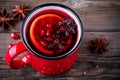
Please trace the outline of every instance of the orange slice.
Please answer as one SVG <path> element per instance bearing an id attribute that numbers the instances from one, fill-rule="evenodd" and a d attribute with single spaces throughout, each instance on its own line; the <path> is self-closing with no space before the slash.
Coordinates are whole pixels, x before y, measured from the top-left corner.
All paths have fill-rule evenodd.
<path id="1" fill-rule="evenodd" d="M 36 18 L 32 23 L 30 29 L 30 38 L 32 42 L 36 49 L 37 49 L 41 52 L 45 54 L 52 55 L 50 54 L 54 54 L 54 51 L 50 50 L 46 48 L 47 45 L 44 39 L 42 38 L 45 36 L 49 36 L 53 29 L 53 24 L 55 28 L 55 25 L 59 24 L 56 22 L 63 20 L 63 18 L 55 14 L 45 14 L 43 15 L 42 15 Z"/>

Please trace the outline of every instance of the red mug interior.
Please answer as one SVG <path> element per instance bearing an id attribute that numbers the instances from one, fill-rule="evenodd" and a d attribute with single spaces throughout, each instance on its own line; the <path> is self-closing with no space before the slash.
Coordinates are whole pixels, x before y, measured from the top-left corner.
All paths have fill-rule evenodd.
<path id="1" fill-rule="evenodd" d="M 49 5 L 47 6 L 42 6 L 42 7 L 40 6 L 35 9 L 32 11 L 31 12 L 27 17 L 24 22 L 21 30 L 22 39 L 25 45 L 30 52 L 37 55 L 37 56 L 49 59 L 54 59 L 64 57 L 70 54 L 75 51 L 81 41 L 82 37 L 82 27 L 81 22 L 79 18 L 75 12 L 70 9 L 66 8 L 68 7 L 63 7 L 56 5 Z M 48 35 L 52 33 L 52 31 L 55 31 L 53 27 L 55 27 L 56 26 L 58 21 L 63 20 L 64 17 L 68 18 L 73 19 L 76 25 L 76 30 L 75 28 L 76 32 L 75 35 L 72 36 L 72 39 L 68 39 L 66 42 L 67 44 L 67 42 L 71 44 L 72 44 L 69 48 L 66 46 L 64 47 L 68 50 L 64 51 L 60 51 L 59 49 L 58 53 L 61 52 L 60 54 L 56 55 L 50 55 L 54 53 L 53 50 L 49 50 L 45 49 L 38 44 L 42 44 L 45 45 L 46 42 L 44 40 L 42 36 L 41 39 L 39 39 L 40 35 L 46 36 L 44 34 Z M 66 39 L 69 38 L 71 37 L 67 37 Z M 53 26 L 52 27 L 52 28 L 49 27 Z M 42 40 L 41 42 L 39 41 Z M 45 32 L 47 33 L 44 33 Z"/>

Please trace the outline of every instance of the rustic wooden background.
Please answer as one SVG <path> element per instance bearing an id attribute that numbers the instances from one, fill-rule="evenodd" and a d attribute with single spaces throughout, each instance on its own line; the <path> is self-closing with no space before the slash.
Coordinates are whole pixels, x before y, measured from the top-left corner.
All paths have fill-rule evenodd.
<path id="1" fill-rule="evenodd" d="M 8 12 L 12 12 L 11 11 L 14 7 L 15 4 L 24 4 L 28 5 L 31 9 L 41 4 L 50 2 L 59 3 L 63 4 L 71 8 L 75 11 L 77 12 L 83 23 L 84 31 L 84 35 L 82 43 L 80 46 L 79 51 L 79 55 L 77 60 L 75 64 L 70 71 L 67 72 L 61 75 L 53 76 L 48 76 L 41 74 L 37 72 L 31 67 L 30 66 L 22 69 L 17 70 L 13 70 L 8 67 L 5 62 L 5 53 L 8 47 L 8 44 L 15 43 L 19 41 L 20 40 L 13 40 L 10 36 L 12 31 L 13 32 L 20 32 L 19 29 L 21 27 L 22 21 L 18 22 L 15 22 L 14 27 L 9 29 L 11 29 L 11 31 L 3 31 L 0 26 L 0 80 L 95 80 L 120 80 L 120 0 L 0 0 L 0 10 L 2 7 L 6 8 Z M 88 47 L 89 41 L 95 38 L 96 37 L 102 37 L 100 38 L 106 37 L 109 43 L 108 50 L 109 48 L 109 51 L 104 53 L 105 54 L 95 54 L 91 52 L 90 51 Z M 97 69 L 92 67 L 88 62 L 89 61 L 94 62 L 100 66 L 101 67 Z M 88 68 L 90 68 L 90 70 L 85 76 L 83 73 L 84 70 Z"/>

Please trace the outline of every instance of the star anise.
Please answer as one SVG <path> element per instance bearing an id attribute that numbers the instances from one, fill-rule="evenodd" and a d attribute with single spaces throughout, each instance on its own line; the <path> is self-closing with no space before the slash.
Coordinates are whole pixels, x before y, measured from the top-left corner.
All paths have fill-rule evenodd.
<path id="1" fill-rule="evenodd" d="M 30 11 L 30 9 L 24 5 L 15 5 L 15 9 L 13 9 L 14 14 L 13 17 L 17 17 L 20 21 L 21 18 L 25 18 L 26 14 Z"/>
<path id="2" fill-rule="evenodd" d="M 104 51 L 108 51 L 108 49 L 106 48 L 109 43 L 107 42 L 105 38 L 101 39 L 97 38 L 96 39 L 91 41 L 91 46 L 90 47 L 94 52 L 103 53 Z"/>
<path id="3" fill-rule="evenodd" d="M 57 50 L 64 50 L 64 45 L 66 45 L 64 40 L 60 39 L 63 38 L 59 36 L 61 35 L 55 34 L 57 35 L 52 35 L 52 37 L 45 37 L 44 39 L 47 43 L 48 44 L 47 48 L 49 49 L 53 49 L 55 54 L 56 52 L 57 54 Z"/>
<path id="4" fill-rule="evenodd" d="M 60 27 L 57 32 L 58 33 L 63 33 L 67 36 L 69 36 L 70 33 L 75 34 L 75 29 L 76 25 L 73 19 L 70 19 L 65 17 L 63 21 L 59 21 L 58 24 Z"/>
<path id="5" fill-rule="evenodd" d="M 11 20 L 12 22 L 13 18 L 9 17 L 9 15 L 6 10 L 7 9 L 2 8 L 2 9 L 0 13 L 0 24 L 2 27 L 4 29 L 8 27 L 11 27 L 12 25 L 10 23 Z"/>

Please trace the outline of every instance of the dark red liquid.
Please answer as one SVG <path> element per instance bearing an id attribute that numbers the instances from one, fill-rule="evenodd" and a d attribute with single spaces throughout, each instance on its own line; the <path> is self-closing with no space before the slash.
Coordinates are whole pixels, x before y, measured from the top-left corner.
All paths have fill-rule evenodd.
<path id="1" fill-rule="evenodd" d="M 27 32 L 28 40 L 28 41 L 32 48 L 38 52 L 40 52 L 40 54 L 51 56 L 55 56 L 63 54 L 69 51 L 74 45 L 76 41 L 77 31 L 75 27 L 75 30 L 76 33 L 75 34 L 71 34 L 71 33 L 68 35 L 67 36 L 63 33 L 57 33 L 57 32 L 60 28 L 61 27 L 58 23 L 60 20 L 61 22 L 65 19 L 63 18 L 67 18 L 71 19 L 71 17 L 67 14 L 61 11 L 57 10 L 52 10 L 52 9 L 50 10 L 45 10 L 41 12 L 40 12 L 32 17 L 32 18 L 29 22 L 27 26 L 29 27 L 27 28 L 29 28 Z M 51 17 L 52 15 L 52 19 Z M 40 17 L 41 16 L 43 17 Z"/>

